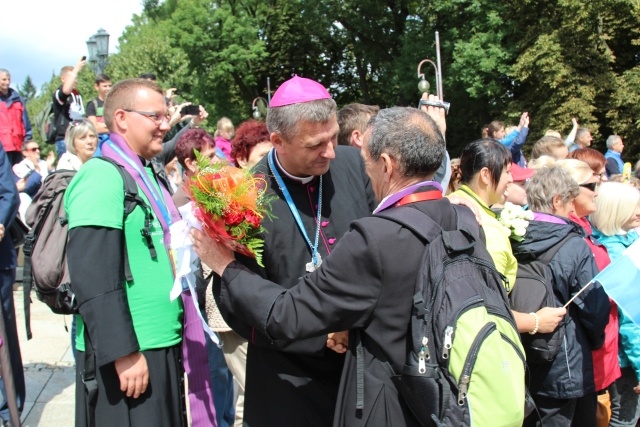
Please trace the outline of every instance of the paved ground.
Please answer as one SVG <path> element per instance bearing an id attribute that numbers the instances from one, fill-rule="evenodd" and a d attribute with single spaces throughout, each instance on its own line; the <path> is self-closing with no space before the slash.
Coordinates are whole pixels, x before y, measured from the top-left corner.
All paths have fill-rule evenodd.
<path id="1" fill-rule="evenodd" d="M 71 317 L 53 314 L 48 307 L 36 299 L 33 293 L 31 308 L 31 323 L 33 338 L 27 342 L 24 323 L 22 286 L 14 286 L 14 296 L 19 336 L 27 388 L 25 406 L 21 417 L 24 427 L 42 426 L 47 427 L 74 427 L 75 366 L 70 348 L 70 335 L 65 330 L 65 321 L 70 330 Z"/>

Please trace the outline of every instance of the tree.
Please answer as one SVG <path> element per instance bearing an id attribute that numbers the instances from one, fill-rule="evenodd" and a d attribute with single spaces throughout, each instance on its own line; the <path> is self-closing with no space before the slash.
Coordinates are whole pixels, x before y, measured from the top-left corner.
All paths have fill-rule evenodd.
<path id="1" fill-rule="evenodd" d="M 23 84 L 19 87 L 18 92 L 22 97 L 27 102 L 34 98 L 37 90 L 30 76 L 31 75 L 27 75 Z"/>

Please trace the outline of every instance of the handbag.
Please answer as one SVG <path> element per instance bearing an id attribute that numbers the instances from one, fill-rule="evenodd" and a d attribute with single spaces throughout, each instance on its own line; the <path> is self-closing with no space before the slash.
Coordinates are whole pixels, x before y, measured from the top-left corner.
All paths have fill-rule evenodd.
<path id="1" fill-rule="evenodd" d="M 13 242 L 14 248 L 16 248 L 24 244 L 27 233 L 28 235 L 29 229 L 20 218 L 18 214 L 14 219 L 9 228 L 9 233 Z"/>

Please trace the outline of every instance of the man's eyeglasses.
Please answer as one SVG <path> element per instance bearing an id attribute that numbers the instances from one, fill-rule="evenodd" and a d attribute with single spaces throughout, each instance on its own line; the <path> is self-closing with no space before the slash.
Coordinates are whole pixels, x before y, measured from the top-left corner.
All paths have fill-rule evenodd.
<path id="1" fill-rule="evenodd" d="M 169 124 L 171 116 L 168 114 L 161 114 L 153 112 L 142 111 L 138 110 L 124 109 L 124 111 L 138 114 L 150 119 L 156 126 L 160 126 L 165 120 Z"/>
<path id="2" fill-rule="evenodd" d="M 597 185 L 597 183 L 586 183 L 584 184 L 580 184 L 580 187 L 586 188 L 592 191 L 593 192 L 595 192 Z"/>

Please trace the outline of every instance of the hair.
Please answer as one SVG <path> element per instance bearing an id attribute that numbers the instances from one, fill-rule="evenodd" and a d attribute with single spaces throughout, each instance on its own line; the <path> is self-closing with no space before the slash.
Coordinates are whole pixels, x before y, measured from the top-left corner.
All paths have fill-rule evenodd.
<path id="1" fill-rule="evenodd" d="M 553 157 L 546 155 L 544 155 L 536 159 L 533 159 L 528 162 L 527 167 L 535 170 L 547 167 L 555 166 L 557 160 Z"/>
<path id="2" fill-rule="evenodd" d="M 9 76 L 9 77 L 11 76 L 10 72 L 6 69 L 2 68 L 0 68 L 0 74 L 5 74 Z"/>
<path id="3" fill-rule="evenodd" d="M 486 127 L 487 131 L 487 138 L 494 138 L 496 131 L 497 133 L 500 129 L 505 128 L 504 122 L 495 120 L 497 121 L 495 121 L 490 122 Z"/>
<path id="4" fill-rule="evenodd" d="M 312 101 L 294 104 L 278 107 L 269 108 L 266 119 L 266 124 L 270 133 L 276 132 L 282 136 L 285 140 L 289 140 L 295 136 L 298 130 L 299 124 L 303 122 L 320 123 L 325 123 L 336 116 L 336 102 L 332 99 L 322 99 Z"/>
<path id="5" fill-rule="evenodd" d="M 383 153 L 386 153 L 398 162 L 400 174 L 406 177 L 420 176 L 425 177 L 432 176 L 437 170 L 440 165 L 445 154 L 445 141 L 437 125 L 429 115 L 422 111 L 411 107 L 392 107 L 392 108 L 380 110 L 377 115 L 373 116 L 368 123 L 371 134 L 368 144 L 368 150 L 372 160 L 378 161 Z"/>
<path id="6" fill-rule="evenodd" d="M 598 195 L 595 199 L 597 210 L 589 216 L 593 226 L 605 235 L 609 236 L 627 233 L 621 227 L 634 216 L 637 208 L 640 203 L 640 192 L 635 188 L 625 183 L 613 182 L 606 182 L 601 184 Z"/>
<path id="7" fill-rule="evenodd" d="M 77 153 L 74 143 L 76 138 L 85 136 L 90 130 L 97 137 L 98 134 L 94 125 L 90 120 L 86 119 L 82 119 L 81 121 L 77 121 L 71 122 L 67 128 L 65 135 L 65 141 L 67 149 L 71 154 L 76 155 Z"/>
<path id="8" fill-rule="evenodd" d="M 24 140 L 21 146 L 21 150 L 23 151 L 27 150 L 27 148 L 28 144 L 35 143 L 38 144 L 38 147 L 39 147 L 39 144 L 36 142 L 38 141 L 30 140 L 26 140 L 25 142 Z"/>
<path id="9" fill-rule="evenodd" d="M 460 158 L 455 158 L 450 160 L 451 170 L 451 176 L 446 193 L 449 194 L 455 191 L 459 188 L 461 179 L 460 162 Z"/>
<path id="10" fill-rule="evenodd" d="M 234 161 L 239 158 L 246 160 L 248 159 L 254 147 L 259 143 L 270 140 L 270 135 L 266 125 L 264 122 L 252 119 L 249 119 L 239 125 L 236 131 L 234 139 L 232 140 L 231 157 Z"/>
<path id="11" fill-rule="evenodd" d="M 526 191 L 527 197 L 531 210 L 539 212 L 549 213 L 553 213 L 553 197 L 560 195 L 564 204 L 568 203 L 577 197 L 581 191 L 579 186 L 565 169 L 557 165 L 553 166 L 540 168 L 529 181 Z"/>
<path id="12" fill-rule="evenodd" d="M 545 133 L 544 136 L 551 136 L 556 137 L 560 139 L 562 139 L 561 133 L 557 131 L 552 129 L 548 129 Z"/>
<path id="13" fill-rule="evenodd" d="M 113 120 L 114 114 L 117 109 L 133 109 L 137 100 L 137 90 L 145 88 L 157 93 L 161 94 L 164 99 L 164 94 L 161 87 L 153 81 L 142 79 L 129 79 L 120 81 L 113 86 L 107 95 L 104 105 L 104 112 L 103 114 L 106 126 L 112 131 Z"/>
<path id="14" fill-rule="evenodd" d="M 71 66 L 62 66 L 60 74 L 61 76 L 68 72 L 74 71 L 72 70 L 75 69 Z"/>
<path id="15" fill-rule="evenodd" d="M 108 75 L 101 73 L 97 75 L 94 82 L 98 85 L 101 83 L 108 82 L 112 81 Z"/>
<path id="16" fill-rule="evenodd" d="M 575 159 L 564 159 L 556 161 L 556 165 L 561 167 L 569 173 L 572 178 L 578 185 L 583 184 L 590 180 L 594 175 L 594 171 L 590 168 L 588 164 L 582 161 Z"/>
<path id="17" fill-rule="evenodd" d="M 608 181 L 613 182 L 619 182 L 628 184 L 635 188 L 640 188 L 640 179 L 639 179 L 634 176 L 629 177 L 628 180 L 621 174 L 616 174 L 609 177 Z"/>
<path id="18" fill-rule="evenodd" d="M 621 138 L 620 136 L 616 135 L 611 135 L 607 138 L 606 143 L 606 145 L 607 149 L 611 149 Z"/>
<path id="19" fill-rule="evenodd" d="M 568 158 L 572 159 L 576 159 L 584 162 L 588 164 L 591 169 L 594 173 L 599 174 L 604 166 L 605 168 L 606 160 L 603 154 L 596 150 L 588 147 L 577 149 L 569 153 Z"/>
<path id="20" fill-rule="evenodd" d="M 196 156 L 194 150 L 201 152 L 208 147 L 215 147 L 215 141 L 213 137 L 203 129 L 191 129 L 184 132 L 180 137 L 176 145 L 175 154 L 181 166 L 187 171 L 186 159 L 195 160 Z"/>
<path id="21" fill-rule="evenodd" d="M 358 130 L 363 133 L 366 131 L 367 125 L 370 118 L 377 114 L 380 109 L 379 106 L 368 105 L 357 103 L 353 103 L 345 106 L 337 112 L 337 118 L 339 126 L 338 143 L 340 145 L 350 145 L 351 136 L 354 130 Z"/>
<path id="22" fill-rule="evenodd" d="M 220 136 L 221 132 L 224 131 L 231 132 L 233 135 L 234 127 L 232 122 L 229 118 L 225 117 L 221 117 L 218 121 L 216 125 L 216 129 L 214 135 L 216 137 Z"/>
<path id="23" fill-rule="evenodd" d="M 460 159 L 461 183 L 468 184 L 479 171 L 485 167 L 489 169 L 494 189 L 498 185 L 503 169 L 509 165 L 512 160 L 510 151 L 503 145 L 494 139 L 488 138 L 474 141 L 467 145 L 463 150 Z"/>
<path id="24" fill-rule="evenodd" d="M 143 73 L 139 75 L 139 79 L 144 79 L 149 80 L 156 81 L 156 75 L 153 73 Z"/>
<path id="25" fill-rule="evenodd" d="M 531 154 L 532 159 L 536 159 L 544 155 L 547 155 L 553 157 L 553 149 L 566 147 L 564 143 L 561 139 L 554 136 L 544 136 L 536 142 L 533 146 Z"/>
<path id="26" fill-rule="evenodd" d="M 590 133 L 590 131 L 588 128 L 582 127 L 580 128 L 578 128 L 575 136 L 574 141 L 578 141 L 582 136 L 588 133 Z"/>

